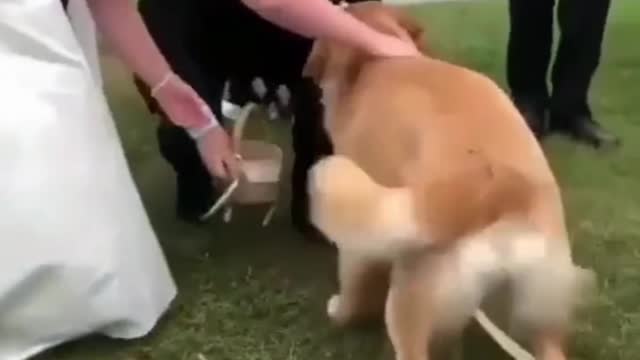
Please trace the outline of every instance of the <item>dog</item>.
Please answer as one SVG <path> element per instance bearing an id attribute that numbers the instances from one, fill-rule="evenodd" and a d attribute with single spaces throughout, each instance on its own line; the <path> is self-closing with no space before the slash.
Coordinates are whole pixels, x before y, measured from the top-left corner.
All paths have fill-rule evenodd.
<path id="1" fill-rule="evenodd" d="M 566 360 L 566 341 L 579 300 L 594 290 L 594 274 L 573 264 L 560 188 L 540 146 L 506 93 L 490 78 L 472 70 L 431 57 L 422 27 L 402 9 L 370 1 L 348 6 L 346 11 L 379 31 L 413 42 L 426 53 L 424 57 L 381 59 L 333 41 L 316 40 L 303 72 L 320 86 L 325 109 L 324 124 L 334 147 L 334 154 L 315 163 L 309 172 L 310 220 L 338 249 L 339 293 L 328 300 L 327 313 L 334 323 L 344 326 L 384 314 L 387 331 L 398 360 L 428 360 L 434 339 L 456 337 L 493 292 L 506 287 L 511 304 L 508 312 L 510 331 L 523 339 L 540 360 Z"/>

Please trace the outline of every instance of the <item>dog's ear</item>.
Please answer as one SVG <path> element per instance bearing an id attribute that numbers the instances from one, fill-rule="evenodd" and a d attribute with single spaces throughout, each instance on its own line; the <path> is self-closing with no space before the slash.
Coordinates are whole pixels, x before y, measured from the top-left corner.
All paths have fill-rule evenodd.
<path id="1" fill-rule="evenodd" d="M 327 44 L 322 40 L 316 40 L 313 45 L 312 49 L 303 68 L 302 73 L 303 77 L 311 78 L 314 82 L 319 83 L 324 76 L 326 70 L 328 59 L 328 53 Z"/>

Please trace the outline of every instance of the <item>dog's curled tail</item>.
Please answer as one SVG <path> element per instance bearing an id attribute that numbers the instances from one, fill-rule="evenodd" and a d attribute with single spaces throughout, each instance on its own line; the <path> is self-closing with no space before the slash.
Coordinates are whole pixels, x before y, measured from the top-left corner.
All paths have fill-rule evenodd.
<path id="1" fill-rule="evenodd" d="M 415 205 L 409 188 L 393 188 L 382 186 L 376 182 L 361 168 L 346 156 L 332 155 L 321 160 L 312 167 L 309 174 L 309 188 L 311 221 L 318 229 L 341 249 L 365 254 L 377 257 L 393 257 L 406 250 L 427 247 L 432 244 L 420 237 L 415 214 Z"/>

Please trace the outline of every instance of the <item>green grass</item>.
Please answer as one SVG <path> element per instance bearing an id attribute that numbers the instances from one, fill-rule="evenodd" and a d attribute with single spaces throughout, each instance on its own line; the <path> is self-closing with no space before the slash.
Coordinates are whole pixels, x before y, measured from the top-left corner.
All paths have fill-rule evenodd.
<path id="1" fill-rule="evenodd" d="M 240 211 L 231 225 L 217 223 L 202 227 L 190 227 L 176 222 L 173 217 L 173 181 L 167 167 L 159 157 L 154 140 L 153 123 L 122 73 L 115 66 L 108 66 L 110 98 L 136 181 L 171 265 L 180 293 L 172 309 L 150 336 L 140 340 L 125 342 L 96 338 L 86 339 L 61 347 L 39 358 L 77 360 L 164 359 L 168 360 L 197 359 L 199 352 L 212 360 L 318 360 L 322 359 L 361 360 L 392 359 L 391 349 L 381 327 L 369 330 L 336 330 L 329 325 L 324 314 L 326 298 L 334 291 L 335 255 L 328 248 L 306 243 L 291 231 L 284 210 L 269 229 L 259 228 L 259 214 L 251 210 Z M 640 244 L 636 242 L 640 234 L 640 166 L 640 106 L 637 95 L 640 89 L 640 49 L 637 45 L 637 32 L 640 27 L 640 3 L 636 0 L 615 0 L 613 5 L 601 67 L 593 86 L 592 103 L 598 118 L 609 128 L 623 137 L 624 146 L 615 152 L 599 153 L 559 138 L 551 138 L 545 146 L 563 187 L 577 261 L 598 271 L 601 290 L 594 307 L 577 327 L 577 335 L 572 346 L 574 359 L 634 360 L 640 351 Z M 477 3 L 434 4 L 415 8 L 415 13 L 427 24 L 430 41 L 443 57 L 487 73 L 503 84 L 506 35 L 506 8 L 501 0 Z M 472 352 L 470 359 L 495 359 L 496 355 L 488 355 L 485 344 Z M 286 130 L 280 128 L 283 144 L 288 144 Z"/>

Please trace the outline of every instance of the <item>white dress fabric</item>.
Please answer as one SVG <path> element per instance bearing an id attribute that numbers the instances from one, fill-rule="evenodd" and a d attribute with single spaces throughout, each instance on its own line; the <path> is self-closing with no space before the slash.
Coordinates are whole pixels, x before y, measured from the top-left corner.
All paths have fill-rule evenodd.
<path id="1" fill-rule="evenodd" d="M 114 123 L 102 92 L 93 25 L 83 0 L 71 0 L 69 7 L 73 21 L 69 22 L 58 0 L 0 0 L 0 360 L 26 359 L 51 347 L 91 333 L 99 333 L 118 338 L 133 338 L 148 334 L 176 296 L 176 288 L 129 171 Z"/>

